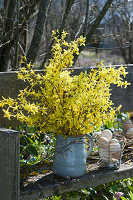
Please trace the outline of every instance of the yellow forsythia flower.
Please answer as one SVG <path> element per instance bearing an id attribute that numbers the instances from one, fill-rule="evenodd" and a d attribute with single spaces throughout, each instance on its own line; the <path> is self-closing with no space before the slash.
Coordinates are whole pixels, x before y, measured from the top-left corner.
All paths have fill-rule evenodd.
<path id="1" fill-rule="evenodd" d="M 49 63 L 46 67 L 45 74 L 37 74 L 32 68 L 31 64 L 27 64 L 26 68 L 22 67 L 20 72 L 18 72 L 18 78 L 23 80 L 29 82 L 29 86 L 23 90 L 21 90 L 16 100 L 10 98 L 8 99 L 3 98 L 0 102 L 0 107 L 2 107 L 5 114 L 4 116 L 9 118 L 14 117 L 30 126 L 38 126 L 41 132 L 51 132 L 51 134 L 56 135 L 60 134 L 65 136 L 72 135 L 80 135 L 92 132 L 96 126 L 102 126 L 107 121 L 115 119 L 116 112 L 121 108 L 114 108 L 113 103 L 110 99 L 110 85 L 113 84 L 126 88 L 129 83 L 125 82 L 121 76 L 126 76 L 125 68 L 122 65 L 118 70 L 113 67 L 106 68 L 103 63 L 98 64 L 96 69 L 92 69 L 90 73 L 82 73 L 78 76 L 71 76 L 70 67 L 72 67 L 73 63 L 74 54 L 79 54 L 79 46 L 84 45 L 85 43 L 85 38 L 81 36 L 81 37 L 74 41 L 68 42 L 65 39 L 67 34 L 64 30 L 60 38 L 58 35 L 58 31 L 53 31 L 53 38 L 55 42 L 52 48 L 53 57 L 49 61 Z"/>

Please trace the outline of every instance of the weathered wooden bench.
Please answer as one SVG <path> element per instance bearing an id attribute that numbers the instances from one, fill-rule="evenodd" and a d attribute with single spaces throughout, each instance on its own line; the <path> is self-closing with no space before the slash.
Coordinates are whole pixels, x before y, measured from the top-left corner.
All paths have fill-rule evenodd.
<path id="1" fill-rule="evenodd" d="M 15 120 L 10 121 L 4 118 L 3 119 L 3 114 L 0 109 L 0 172 L 0 200 L 17 200 L 21 199 L 26 200 L 35 200 L 40 198 L 44 198 L 49 196 L 61 194 L 65 192 L 74 191 L 94 186 L 101 184 L 118 180 L 130 177 L 133 177 L 133 163 L 123 163 L 119 170 L 100 170 L 96 164 L 90 164 L 91 168 L 87 170 L 86 174 L 82 177 L 73 179 L 62 178 L 55 176 L 50 170 L 48 173 L 33 177 L 34 181 L 26 186 L 22 186 L 20 191 L 20 181 L 19 174 L 20 176 L 19 159 L 19 133 L 16 131 L 8 129 L 11 126 L 17 126 L 19 123 Z M 128 89 L 123 89 L 116 87 L 112 86 L 112 93 L 111 97 L 115 105 L 123 104 L 121 111 L 125 112 L 129 111 L 133 111 L 133 65 L 128 65 L 127 68 L 128 74 L 126 80 L 132 84 L 126 88 Z M 0 73 L 0 99 L 2 99 L 2 96 L 16 98 L 19 90 L 25 88 L 25 83 L 22 81 L 17 79 L 17 75 L 16 72 L 10 72 L 4 73 Z M 89 74 L 89 68 L 83 67 L 85 68 L 75 68 L 73 74 L 78 74 L 82 71 L 87 70 Z M 40 74 L 40 71 L 36 72 Z"/>

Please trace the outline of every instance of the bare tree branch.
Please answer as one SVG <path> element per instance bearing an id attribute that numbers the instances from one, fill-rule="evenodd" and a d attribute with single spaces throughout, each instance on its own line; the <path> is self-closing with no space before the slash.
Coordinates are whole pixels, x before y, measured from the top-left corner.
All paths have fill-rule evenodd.
<path id="1" fill-rule="evenodd" d="M 16 27 L 16 43 L 15 56 L 15 60 L 14 65 L 15 71 L 16 69 L 18 64 L 19 52 L 19 0 L 17 0 L 16 5 L 16 18 L 17 22 Z"/>
<path id="2" fill-rule="evenodd" d="M 92 37 L 96 30 L 96 27 L 97 29 L 99 25 L 102 20 L 110 7 L 113 1 L 114 0 L 107 0 L 103 8 L 100 12 L 93 24 L 91 28 L 87 34 L 86 35 L 86 45 L 90 43 L 88 42 L 90 42 Z M 82 46 L 80 47 L 79 48 L 79 52 L 80 52 L 85 48 Z M 75 63 L 78 57 L 79 56 L 75 55 L 74 62 Z"/>
<path id="3" fill-rule="evenodd" d="M 85 23 L 83 30 L 83 36 L 85 36 L 87 28 L 88 23 L 89 9 L 90 1 L 88 0 L 86 0 L 86 10 Z"/>
<path id="4" fill-rule="evenodd" d="M 66 8 L 64 13 L 63 18 L 59 31 L 59 35 L 61 35 L 61 33 L 65 26 L 69 13 L 72 7 L 72 5 L 73 5 L 75 0 L 67 0 Z M 52 40 L 49 46 L 49 49 L 45 56 L 40 68 L 41 69 L 45 68 L 44 67 L 44 63 L 45 64 L 47 59 L 50 58 L 51 52 L 51 51 L 53 44 L 54 41 Z"/>
<path id="5" fill-rule="evenodd" d="M 59 30 L 60 34 L 63 29 L 64 29 L 66 22 L 67 19 L 73 4 L 74 4 L 74 1 L 76 0 L 67 0 L 65 12 L 63 18 L 61 26 Z"/>

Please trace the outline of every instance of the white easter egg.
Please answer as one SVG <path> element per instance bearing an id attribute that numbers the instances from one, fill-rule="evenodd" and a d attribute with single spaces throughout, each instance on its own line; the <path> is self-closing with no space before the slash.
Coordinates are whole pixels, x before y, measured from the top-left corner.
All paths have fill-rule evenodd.
<path id="1" fill-rule="evenodd" d="M 123 128 L 125 131 L 129 129 L 129 128 L 133 128 L 133 125 L 131 120 L 129 119 L 128 119 L 124 121 Z"/>
<path id="2" fill-rule="evenodd" d="M 121 151 L 116 151 L 118 152 L 112 153 L 112 157 L 116 159 L 120 159 L 121 155 Z"/>
<path id="3" fill-rule="evenodd" d="M 120 144 L 118 143 L 110 143 L 110 152 L 113 153 L 117 152 L 121 150 Z"/>
<path id="4" fill-rule="evenodd" d="M 130 139 L 132 139 L 133 137 L 133 128 L 129 128 L 126 132 L 126 137 Z"/>
<path id="5" fill-rule="evenodd" d="M 108 129 L 104 129 L 106 130 L 102 131 L 101 135 L 102 137 L 106 137 L 109 141 L 112 139 L 112 132 Z"/>
<path id="6" fill-rule="evenodd" d="M 100 148 L 99 153 L 100 156 L 103 161 L 109 162 L 112 157 L 110 157 L 108 149 L 102 148 Z"/>
<path id="7" fill-rule="evenodd" d="M 109 142 L 107 138 L 103 137 L 99 137 L 98 139 L 98 143 L 97 141 L 99 147 L 104 148 L 109 148 Z"/>
<path id="8" fill-rule="evenodd" d="M 114 138 L 114 139 L 111 140 L 110 143 L 119 143 L 119 141 L 118 140 Z"/>

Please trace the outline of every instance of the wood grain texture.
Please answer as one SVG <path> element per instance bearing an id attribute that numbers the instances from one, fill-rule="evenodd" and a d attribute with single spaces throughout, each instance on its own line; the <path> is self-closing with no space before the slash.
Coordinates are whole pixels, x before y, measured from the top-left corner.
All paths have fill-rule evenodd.
<path id="1" fill-rule="evenodd" d="M 20 193 L 19 184 L 20 184 L 19 177 L 19 135 L 17 131 L 15 131 L 3 128 L 0 128 L 0 200 L 19 200 Z"/>
<path id="2" fill-rule="evenodd" d="M 127 165 L 123 164 L 119 170 L 101 170 L 97 169 L 97 170 L 94 169 L 87 173 L 82 177 L 73 179 L 61 178 L 58 177 L 52 174 L 47 175 L 47 177 L 44 177 L 31 184 L 25 188 L 22 189 L 20 195 L 20 199 L 23 200 L 37 200 L 40 198 L 45 198 L 49 196 L 58 195 L 60 195 L 67 192 L 75 191 L 79 191 L 80 189 L 92 187 L 102 184 L 131 177 L 133 177 L 133 163 L 129 165 Z"/>
<path id="3" fill-rule="evenodd" d="M 133 65 L 129 65 L 126 70 L 128 73 L 125 80 L 126 80 L 132 84 L 125 89 L 121 89 L 120 87 L 112 86 L 112 93 L 111 98 L 114 104 L 114 106 L 122 105 L 121 111 L 127 112 L 128 111 L 133 111 Z M 0 99 L 1 101 L 3 95 L 6 99 L 7 97 L 16 98 L 19 93 L 19 90 L 21 90 L 25 88 L 26 87 L 26 83 L 21 80 L 18 80 L 17 77 L 17 73 L 15 72 L 4 72 L 0 73 Z M 0 109 L 0 126 L 5 127 L 14 126 L 20 124 L 19 122 L 14 119 L 9 121 L 8 119 L 3 118 L 3 113 Z M 73 75 L 78 75 L 82 72 L 83 72 L 87 71 L 88 73 L 90 72 L 90 68 L 86 67 L 81 67 L 83 68 L 73 68 L 74 70 L 72 74 Z M 45 73 L 41 70 L 39 71 L 36 72 L 38 73 Z M 118 67 L 120 66 L 115 66 Z"/>

